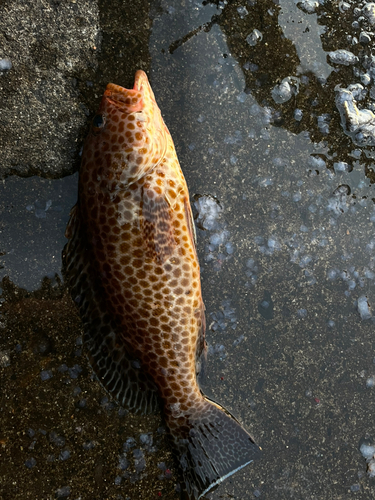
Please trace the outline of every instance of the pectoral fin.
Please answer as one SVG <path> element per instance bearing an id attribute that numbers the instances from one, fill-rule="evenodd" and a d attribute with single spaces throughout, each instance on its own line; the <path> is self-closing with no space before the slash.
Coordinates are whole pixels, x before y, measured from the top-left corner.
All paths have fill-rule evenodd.
<path id="1" fill-rule="evenodd" d="M 176 248 L 176 244 L 173 236 L 173 232 L 171 208 L 166 199 L 161 195 L 156 194 L 152 189 L 144 189 L 141 208 L 141 226 L 143 235 L 143 239 L 147 248 L 149 258 L 155 260 L 160 264 L 164 263 L 172 254 Z"/>

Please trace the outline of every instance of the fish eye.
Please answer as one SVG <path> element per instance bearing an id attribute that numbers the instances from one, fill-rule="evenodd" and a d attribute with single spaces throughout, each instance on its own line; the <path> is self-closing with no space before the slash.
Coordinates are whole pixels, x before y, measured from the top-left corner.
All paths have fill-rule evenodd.
<path id="1" fill-rule="evenodd" d="M 98 114 L 93 118 L 92 123 L 92 124 L 95 129 L 99 129 L 103 127 L 105 123 L 104 117 L 102 115 Z"/>

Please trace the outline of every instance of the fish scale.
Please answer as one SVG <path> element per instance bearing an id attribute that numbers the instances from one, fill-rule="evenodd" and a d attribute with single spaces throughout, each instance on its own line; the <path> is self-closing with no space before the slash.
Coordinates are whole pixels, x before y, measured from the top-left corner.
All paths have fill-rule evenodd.
<path id="1" fill-rule="evenodd" d="M 64 275 L 82 317 L 85 343 L 89 359 L 103 386 L 124 406 L 138 412 L 154 411 L 160 402 L 182 468 L 188 498 L 198 499 L 228 476 L 249 463 L 259 455 L 259 449 L 249 434 L 225 410 L 202 395 L 197 380 L 197 362 L 204 351 L 205 317 L 201 290 L 199 266 L 195 244 L 195 233 L 187 186 L 178 161 L 172 138 L 164 122 L 145 73 L 137 71 L 133 90 L 126 89 L 112 84 L 108 85 L 84 146 L 80 173 L 78 201 L 72 212 L 66 234 L 69 240 L 63 253 Z"/>

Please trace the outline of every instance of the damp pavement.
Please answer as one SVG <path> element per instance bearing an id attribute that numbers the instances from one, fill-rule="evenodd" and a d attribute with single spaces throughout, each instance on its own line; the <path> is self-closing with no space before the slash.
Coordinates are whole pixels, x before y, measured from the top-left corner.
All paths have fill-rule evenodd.
<path id="1" fill-rule="evenodd" d="M 375 3 L 359 1 L 290 0 L 182 1 L 44 1 L 26 2 L 19 0 L 0 5 L 1 178 L 0 217 L 1 308 L 0 334 L 0 497 L 6 499 L 177 499 L 179 478 L 161 415 L 133 416 L 110 399 L 92 374 L 82 346 L 80 321 L 61 279 L 61 253 L 64 243 L 64 228 L 76 196 L 77 176 L 82 142 L 107 82 L 130 87 L 136 68 L 146 70 L 175 144 L 190 190 L 196 221 L 203 294 L 206 306 L 208 355 L 201 386 L 205 393 L 231 411 L 253 435 L 263 450 L 263 458 L 228 480 L 208 498 L 326 499 L 373 498 L 375 493 L 374 470 L 375 431 L 374 426 L 375 357 L 373 335 L 375 318 L 375 158 Z"/>

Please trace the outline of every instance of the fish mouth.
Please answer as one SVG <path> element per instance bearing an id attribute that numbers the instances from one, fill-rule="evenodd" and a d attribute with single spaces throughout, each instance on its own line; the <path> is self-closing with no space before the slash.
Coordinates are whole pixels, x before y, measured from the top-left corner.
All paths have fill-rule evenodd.
<path id="1" fill-rule="evenodd" d="M 133 89 L 128 89 L 112 83 L 107 84 L 106 90 L 104 94 L 104 98 L 109 100 L 119 108 L 124 110 L 129 113 L 141 111 L 144 106 L 145 97 L 150 97 L 152 102 L 155 102 L 155 98 L 150 86 L 146 73 L 141 70 L 136 70 Z"/>
<path id="2" fill-rule="evenodd" d="M 115 105 L 119 108 L 129 113 L 134 112 L 141 111 L 143 106 L 143 96 L 141 91 L 135 88 L 133 89 L 127 89 L 115 84 L 109 83 L 106 88 L 104 95 L 104 97 L 108 99 Z"/>

